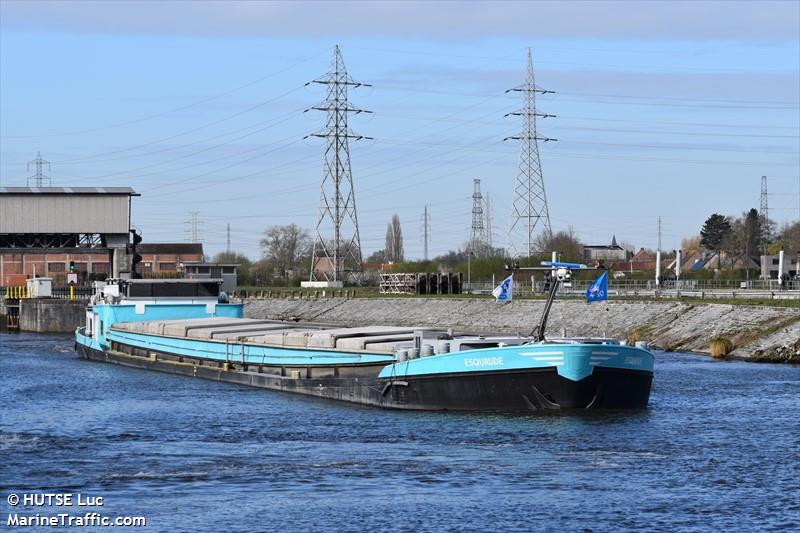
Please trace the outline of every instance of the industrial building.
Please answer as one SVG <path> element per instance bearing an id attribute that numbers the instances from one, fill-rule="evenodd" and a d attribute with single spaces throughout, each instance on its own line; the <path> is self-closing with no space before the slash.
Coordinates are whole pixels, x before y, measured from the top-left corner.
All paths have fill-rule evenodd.
<path id="1" fill-rule="evenodd" d="M 73 261 L 82 282 L 96 275 L 104 277 L 110 275 L 117 276 L 129 270 L 130 261 L 127 255 L 130 226 L 131 199 L 139 194 L 129 187 L 0 187 L 0 284 L 7 286 L 24 284 L 26 278 L 37 276 L 53 276 L 55 284 L 62 283 L 71 262 Z"/>
<path id="2" fill-rule="evenodd" d="M 55 286 L 66 284 L 66 276 L 72 263 L 78 275 L 80 284 L 108 277 L 125 277 L 130 270 L 129 242 L 130 238 L 131 198 L 140 195 L 128 187 L 75 187 L 71 188 L 51 187 L 0 187 L 0 286 L 21 286 L 30 277 L 51 277 Z M 136 270 L 145 277 L 182 277 L 184 272 L 180 264 L 202 262 L 204 258 L 202 243 L 140 243 L 135 251 L 143 258 Z"/>
<path id="3" fill-rule="evenodd" d="M 179 264 L 187 279 L 219 279 L 223 280 L 221 288 L 225 291 L 230 293 L 236 290 L 238 282 L 238 274 L 237 270 L 240 265 L 232 263 L 186 262 Z"/>
<path id="4" fill-rule="evenodd" d="M 181 270 L 181 263 L 195 263 L 202 262 L 204 258 L 202 243 L 142 243 L 137 247 L 137 253 L 143 257 L 136 270 L 144 277 L 153 277 L 177 275 Z"/>

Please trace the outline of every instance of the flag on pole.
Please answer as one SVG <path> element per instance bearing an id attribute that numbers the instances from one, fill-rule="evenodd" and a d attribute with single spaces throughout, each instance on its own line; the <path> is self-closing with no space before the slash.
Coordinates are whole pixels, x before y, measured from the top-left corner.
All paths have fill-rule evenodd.
<path id="1" fill-rule="evenodd" d="M 502 302 L 511 301 L 513 297 L 513 275 L 510 275 L 502 281 L 492 292 L 492 295 L 496 298 L 496 302 Z"/>
<path id="2" fill-rule="evenodd" d="M 607 272 L 604 272 L 587 288 L 586 295 L 587 302 L 600 301 L 608 299 L 607 278 Z"/>

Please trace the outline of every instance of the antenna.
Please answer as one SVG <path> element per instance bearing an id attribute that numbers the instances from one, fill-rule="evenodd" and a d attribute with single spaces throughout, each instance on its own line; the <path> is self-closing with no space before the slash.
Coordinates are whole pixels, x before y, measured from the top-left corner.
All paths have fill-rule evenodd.
<path id="1" fill-rule="evenodd" d="M 524 106 L 521 111 L 506 114 L 522 117 L 522 131 L 517 135 L 505 138 L 521 141 L 517 175 L 514 181 L 514 191 L 509 228 L 507 236 L 507 253 L 512 257 L 521 255 L 532 256 L 536 252 L 535 237 L 537 231 L 542 230 L 548 238 L 552 236 L 549 213 L 540 159 L 538 141 L 548 142 L 558 140 L 551 138 L 538 136 L 536 119 L 556 116 L 537 111 L 535 99 L 536 93 L 549 94 L 555 92 L 538 88 L 535 84 L 531 51 L 529 47 L 528 52 L 528 61 L 525 82 L 519 87 L 505 91 L 522 93 Z"/>
<path id="2" fill-rule="evenodd" d="M 469 245 L 469 249 L 474 253 L 483 251 L 487 242 L 484 213 L 483 209 L 484 205 L 483 199 L 480 188 L 481 179 L 475 177 L 474 182 L 474 189 L 472 197 L 473 201 L 471 231 Z"/>
<path id="3" fill-rule="evenodd" d="M 30 186 L 30 181 L 34 179 L 35 187 L 43 187 L 46 180 L 48 186 L 52 185 L 50 178 L 43 173 L 43 167 L 47 165 L 47 170 L 51 171 L 51 166 L 50 162 L 43 159 L 40 152 L 37 152 L 36 158 L 28 162 L 26 168 L 29 173 L 31 169 L 31 165 L 33 165 L 35 169 L 35 175 L 27 177 L 26 185 Z"/>
<path id="4" fill-rule="evenodd" d="M 356 88 L 370 85 L 354 81 L 348 74 L 338 44 L 334 48 L 330 71 L 324 77 L 308 82 L 327 86 L 327 97 L 323 103 L 305 110 L 315 110 L 327 112 L 326 126 L 323 131 L 305 136 L 326 138 L 318 218 L 315 233 L 310 276 L 310 281 L 345 281 L 345 277 L 351 277 L 353 281 L 360 282 L 363 272 L 363 263 L 350 159 L 349 140 L 372 139 L 355 133 L 348 127 L 348 114 L 372 113 L 349 105 L 348 99 L 348 87 Z"/>
<path id="5" fill-rule="evenodd" d="M 429 250 L 430 228 L 430 216 L 428 210 L 427 205 L 425 205 L 424 210 L 422 217 L 423 248 L 423 257 L 424 261 L 429 261 Z"/>

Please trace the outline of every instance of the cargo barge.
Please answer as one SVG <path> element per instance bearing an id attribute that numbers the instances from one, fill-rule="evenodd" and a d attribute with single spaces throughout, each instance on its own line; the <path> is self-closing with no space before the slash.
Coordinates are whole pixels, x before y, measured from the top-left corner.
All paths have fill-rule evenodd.
<path id="1" fill-rule="evenodd" d="M 169 280 L 121 280 L 100 288 L 87 310 L 87 323 L 75 335 L 76 352 L 85 359 L 386 408 L 399 409 L 481 411 L 527 411 L 599 408 L 646 408 L 653 376 L 653 354 L 642 346 L 628 346 L 614 339 L 544 339 L 539 336 L 491 336 L 460 333 L 437 328 L 371 327 L 343 327 L 321 324 L 244 319 L 242 306 L 217 299 L 218 285 L 213 281 Z"/>

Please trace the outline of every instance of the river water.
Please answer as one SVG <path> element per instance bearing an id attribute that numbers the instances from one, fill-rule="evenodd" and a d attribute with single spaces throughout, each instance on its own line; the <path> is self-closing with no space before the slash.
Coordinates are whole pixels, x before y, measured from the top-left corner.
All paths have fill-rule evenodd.
<path id="1" fill-rule="evenodd" d="M 148 528 L 125 528 L 129 531 L 331 531 L 798 530 L 800 521 L 800 367 L 716 361 L 689 354 L 657 354 L 656 375 L 649 410 L 637 413 L 521 416 L 384 411 L 280 393 L 78 360 L 68 336 L 0 335 L 1 402 L 0 475 L 4 527 L 9 513 L 54 514 L 53 508 L 9 507 L 9 493 L 63 492 L 104 497 L 101 514 L 146 516 Z"/>

